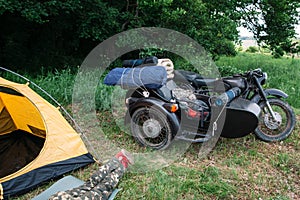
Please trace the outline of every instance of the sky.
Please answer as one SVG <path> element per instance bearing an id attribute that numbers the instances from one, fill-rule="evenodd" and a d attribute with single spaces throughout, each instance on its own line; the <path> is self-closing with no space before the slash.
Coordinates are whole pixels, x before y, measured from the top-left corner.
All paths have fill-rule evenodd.
<path id="1" fill-rule="evenodd" d="M 246 28 L 240 27 L 239 26 L 238 30 L 240 34 L 238 34 L 242 37 L 245 36 L 249 37 L 253 36 L 253 34 L 249 32 Z M 296 32 L 296 36 L 299 37 L 300 37 L 300 25 L 296 25 L 298 26 L 295 26 Z"/>

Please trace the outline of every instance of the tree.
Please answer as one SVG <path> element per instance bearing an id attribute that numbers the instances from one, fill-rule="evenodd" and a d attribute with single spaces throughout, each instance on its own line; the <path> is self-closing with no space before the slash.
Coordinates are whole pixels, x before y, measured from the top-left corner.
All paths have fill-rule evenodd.
<path id="1" fill-rule="evenodd" d="M 25 0 L 0 0 L 0 24 L 2 25 L 0 33 L 0 62 L 2 66 L 30 68 L 35 71 L 42 66 L 52 68 L 59 68 L 68 65 L 79 65 L 85 56 L 98 44 L 109 37 L 122 31 L 138 27 L 162 27 L 176 30 L 186 34 L 200 43 L 216 58 L 220 55 L 235 55 L 233 41 L 238 41 L 238 33 L 236 29 L 240 25 L 242 19 L 244 25 L 254 33 L 259 42 L 263 42 L 270 46 L 274 53 L 281 55 L 283 51 L 288 51 L 294 46 L 291 40 L 295 33 L 294 26 L 299 16 L 297 9 L 299 5 L 298 0 L 232 0 L 220 2 L 219 0 L 129 0 L 124 1 L 112 0 Z"/>
<path id="2" fill-rule="evenodd" d="M 2 26 L 0 33 L 0 62 L 2 66 L 7 66 L 14 69 L 23 68 L 33 71 L 37 71 L 42 66 L 45 68 L 61 68 L 67 65 L 79 65 L 88 52 L 101 41 L 120 31 L 120 25 L 117 19 L 119 14 L 118 10 L 109 6 L 104 2 L 100 0 L 71 0 L 67 1 L 57 0 L 41 1 L 35 0 L 31 1 L 13 0 L 0 0 L 0 22 Z"/>
<path id="3" fill-rule="evenodd" d="M 216 58 L 220 55 L 236 55 L 232 41 L 238 40 L 238 33 L 236 29 L 236 22 L 224 13 L 232 13 L 232 4 L 224 4 L 222 7 L 216 0 L 213 4 L 212 1 L 192 0 L 187 0 L 183 1 L 179 0 L 145 0 L 143 1 L 136 1 L 135 6 L 136 4 L 135 10 L 132 11 L 131 20 L 127 21 L 127 28 L 131 28 L 144 26 L 153 27 L 160 27 L 172 29 L 186 34 L 198 42 Z"/>
<path id="4" fill-rule="evenodd" d="M 264 43 L 269 46 L 273 53 L 274 57 L 280 57 L 286 52 L 291 52 L 295 45 L 292 41 L 295 36 L 295 25 L 299 23 L 299 12 L 300 4 L 298 0 L 262 0 L 248 1 L 246 0 L 239 5 L 238 9 L 240 9 L 243 14 L 241 18 L 244 22 L 243 25 L 251 31 L 260 44 Z"/>

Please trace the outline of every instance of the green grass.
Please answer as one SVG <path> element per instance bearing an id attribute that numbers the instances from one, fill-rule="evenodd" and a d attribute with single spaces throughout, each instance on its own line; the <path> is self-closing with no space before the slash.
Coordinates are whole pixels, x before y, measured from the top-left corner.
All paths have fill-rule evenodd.
<path id="1" fill-rule="evenodd" d="M 197 156 L 202 144 L 192 144 L 185 154 L 167 167 L 158 170 L 145 173 L 126 173 L 117 187 L 122 189 L 115 198 L 120 200 L 135 199 L 259 199 L 291 199 L 300 199 L 300 186 L 299 182 L 300 172 L 300 130 L 298 123 L 297 128 L 291 136 L 285 141 L 276 143 L 266 143 L 257 139 L 252 135 L 237 139 L 220 139 L 211 153 L 206 157 L 201 159 Z M 268 56 L 253 54 L 241 54 L 233 58 L 222 57 L 216 64 L 223 67 L 223 73 L 230 71 L 234 72 L 239 70 L 243 71 L 259 67 L 268 72 L 270 78 L 267 86 L 282 89 L 290 94 L 289 101 L 292 106 L 299 108 L 299 87 L 297 81 L 299 74 L 299 61 L 285 58 L 277 60 Z M 54 97 L 71 111 L 70 105 L 72 101 L 73 84 L 75 77 L 68 69 L 61 72 L 43 74 L 31 79 L 40 85 Z M 147 152 L 150 151 L 137 145 L 133 138 L 117 125 L 114 117 L 110 111 L 99 111 L 97 117 L 105 138 L 114 143 L 118 147 L 128 149 L 133 152 Z M 95 102 L 100 110 L 108 109 L 111 104 L 109 96 L 112 89 L 99 83 Z M 70 174 L 86 181 L 98 167 L 97 163 Z M 24 195 L 14 198 L 18 200 L 25 200 L 30 199 L 54 183 L 50 182 Z M 99 127 L 88 127 L 84 129 L 88 134 L 93 132 L 100 142 Z M 11 80 L 16 80 L 9 75 L 1 74 Z M 300 109 L 295 109 L 299 121 Z M 109 154 L 101 152 L 104 158 Z M 297 92 L 293 93 L 292 86 Z M 85 124 L 80 124 L 85 128 Z"/>
<path id="2" fill-rule="evenodd" d="M 213 151 L 204 160 L 197 157 L 201 144 L 193 144 L 184 155 L 169 166 L 158 170 L 145 173 L 127 173 L 122 179 L 118 187 L 122 189 L 118 194 L 116 199 L 124 200 L 131 199 L 260 199 L 298 199 L 300 196 L 299 174 L 300 170 L 300 144 L 299 125 L 289 139 L 278 143 L 266 143 L 257 139 L 252 135 L 238 139 L 220 139 Z M 110 112 L 98 113 L 98 119 L 107 138 L 114 141 L 119 147 L 126 148 L 133 152 L 143 152 L 146 150 L 138 146 L 132 138 L 118 128 Z M 70 174 L 86 181 L 91 173 L 98 168 L 96 164 Z M 22 200 L 29 199 L 51 185 L 48 184 L 16 199 Z"/>
<path id="3" fill-rule="evenodd" d="M 276 59 L 269 55 L 244 53 L 240 53 L 235 57 L 221 57 L 216 63 L 221 69 L 224 73 L 229 74 L 227 71 L 231 72 L 238 71 L 238 72 L 251 70 L 252 69 L 260 68 L 264 71 L 268 73 L 268 79 L 267 83 L 266 88 L 276 88 L 282 90 L 288 94 L 289 96 L 287 100 L 293 107 L 300 108 L 300 59 L 293 59 L 289 57 L 286 58 Z"/>
<path id="4" fill-rule="evenodd" d="M 212 167 L 208 167 L 201 171 L 194 169 L 189 169 L 184 167 L 176 166 L 172 166 L 163 170 L 159 170 L 154 172 L 140 175 L 135 175 L 135 177 L 141 178 L 138 180 L 128 180 L 121 183 L 119 187 L 125 188 L 129 183 L 130 185 L 129 191 L 125 191 L 120 194 L 120 199 L 203 199 L 208 197 L 211 198 L 217 197 L 220 198 L 225 198 L 236 193 L 235 188 L 230 184 L 220 178 L 220 173 L 218 168 Z M 128 175 L 124 178 L 131 177 L 133 176 Z"/>

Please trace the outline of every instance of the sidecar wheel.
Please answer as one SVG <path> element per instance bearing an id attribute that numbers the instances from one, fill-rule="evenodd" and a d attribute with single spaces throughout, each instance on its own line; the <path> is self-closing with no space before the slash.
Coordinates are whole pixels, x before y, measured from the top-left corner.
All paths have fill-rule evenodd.
<path id="1" fill-rule="evenodd" d="M 296 122 L 295 114 L 294 113 L 292 109 L 289 105 L 289 104 L 279 99 L 271 98 L 269 102 L 275 114 L 277 120 L 273 120 L 273 119 L 267 108 L 265 103 L 263 102 L 259 104 L 262 110 L 259 121 L 259 124 L 255 131 L 256 136 L 262 140 L 268 142 L 272 142 L 281 141 L 287 138 L 292 132 L 295 126 Z"/>
<path id="2" fill-rule="evenodd" d="M 131 120 L 131 132 L 135 139 L 140 145 L 144 146 L 149 147 L 156 150 L 161 150 L 166 148 L 170 145 L 172 138 L 173 140 L 172 133 L 172 128 L 170 124 L 169 120 L 160 110 L 155 108 L 144 107 L 136 110 L 133 114 Z"/>

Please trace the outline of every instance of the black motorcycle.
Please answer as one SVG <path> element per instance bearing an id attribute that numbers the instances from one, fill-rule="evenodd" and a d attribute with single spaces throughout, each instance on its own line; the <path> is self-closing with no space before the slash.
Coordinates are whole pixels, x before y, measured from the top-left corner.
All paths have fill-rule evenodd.
<path id="1" fill-rule="evenodd" d="M 242 74 L 238 74 L 228 77 L 224 77 L 218 80 L 214 79 L 204 78 L 197 74 L 192 72 L 180 70 L 175 71 L 175 80 L 179 85 L 183 86 L 182 83 L 187 84 L 193 88 L 195 93 L 201 94 L 212 91 L 224 86 L 226 91 L 233 87 L 237 87 L 241 89 L 241 93 L 240 98 L 246 99 L 259 105 L 262 111 L 259 117 L 259 123 L 254 132 L 258 138 L 267 142 L 281 141 L 287 138 L 292 132 L 295 126 L 296 122 L 295 114 L 289 104 L 283 100 L 289 96 L 281 90 L 275 89 L 263 89 L 263 86 L 266 82 L 267 78 L 267 74 L 260 69 L 256 69 Z"/>
<path id="2" fill-rule="evenodd" d="M 289 105 L 280 99 L 288 97 L 286 93 L 276 89 L 268 89 L 264 90 L 262 86 L 265 82 L 267 78 L 267 74 L 258 69 L 246 73 L 218 79 L 203 78 L 198 74 L 192 72 L 180 70 L 175 70 L 175 75 L 173 79 L 157 87 L 149 87 L 141 80 L 133 81 L 135 76 L 138 80 L 146 76 L 141 74 L 135 74 L 133 69 L 131 74 L 128 76 L 132 85 L 136 85 L 139 87 L 127 87 L 127 92 L 125 101 L 127 108 L 125 123 L 130 124 L 131 132 L 137 142 L 142 145 L 155 149 L 164 149 L 168 147 L 174 139 L 192 142 L 204 142 L 213 137 L 216 131 L 220 131 L 220 136 L 228 138 L 236 138 L 245 136 L 253 132 L 261 139 L 265 141 L 279 141 L 288 137 L 291 133 L 295 126 L 295 114 Z M 141 60 L 131 60 L 124 62 L 129 66 L 133 66 Z M 121 81 L 116 81 L 123 83 L 124 71 L 118 74 Z M 147 62 L 151 65 L 153 61 L 148 59 Z"/>

